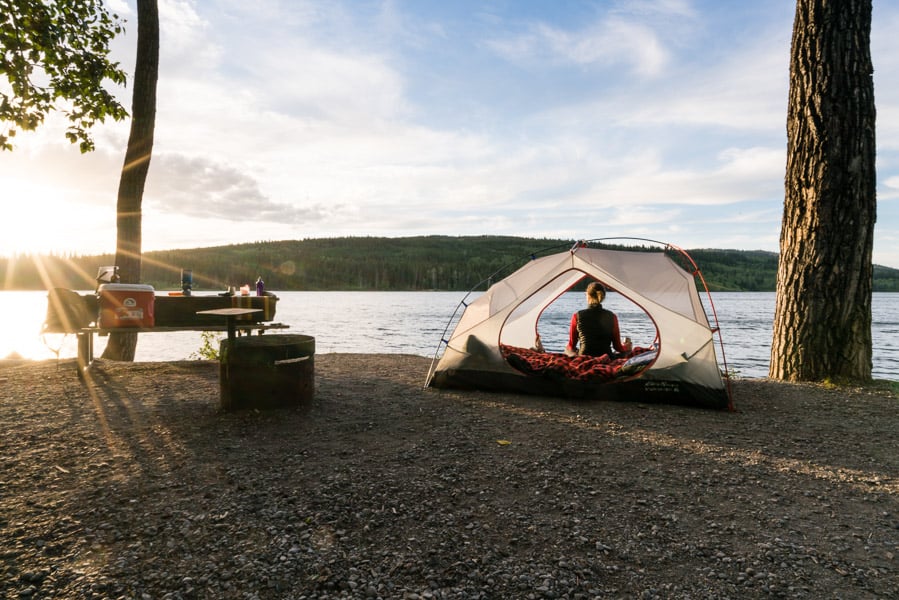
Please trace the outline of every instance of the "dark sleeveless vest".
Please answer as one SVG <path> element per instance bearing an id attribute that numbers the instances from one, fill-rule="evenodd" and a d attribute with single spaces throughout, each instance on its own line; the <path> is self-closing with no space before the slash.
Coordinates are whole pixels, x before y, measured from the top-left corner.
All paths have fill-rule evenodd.
<path id="1" fill-rule="evenodd" d="M 614 316 L 612 312 L 603 309 L 600 304 L 577 312 L 577 327 L 579 342 L 579 355 L 600 356 L 612 353 L 612 340 L 614 321 Z"/>

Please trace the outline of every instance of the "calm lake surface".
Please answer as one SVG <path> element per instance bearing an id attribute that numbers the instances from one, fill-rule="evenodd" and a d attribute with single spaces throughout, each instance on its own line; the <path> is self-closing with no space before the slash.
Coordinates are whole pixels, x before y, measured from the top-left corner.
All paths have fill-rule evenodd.
<path id="1" fill-rule="evenodd" d="M 457 292 L 275 292 L 279 297 L 275 321 L 290 325 L 289 332 L 315 336 L 317 353 L 402 353 L 432 357 L 437 350 L 451 317 L 466 294 Z M 712 296 L 722 331 L 727 368 L 745 377 L 766 377 L 768 368 L 775 297 L 774 293 L 719 293 Z M 40 331 L 46 311 L 47 292 L 0 292 L 0 358 L 14 354 L 30 359 L 66 358 L 76 356 L 75 336 L 55 334 L 41 336 Z M 875 293 L 873 299 L 874 378 L 899 380 L 899 294 Z M 148 333 L 139 337 L 136 357 L 137 361 L 161 361 L 194 358 L 202 343 L 199 332 Z M 568 322 L 572 312 L 582 307 L 583 293 L 570 293 L 564 295 L 544 313 L 538 327 L 547 350 L 561 352 L 566 342 Z M 655 331 L 650 321 L 633 304 L 611 293 L 604 305 L 618 314 L 623 336 L 630 336 L 636 346 L 652 343 Z M 107 339 L 97 336 L 94 350 L 99 357 Z"/>

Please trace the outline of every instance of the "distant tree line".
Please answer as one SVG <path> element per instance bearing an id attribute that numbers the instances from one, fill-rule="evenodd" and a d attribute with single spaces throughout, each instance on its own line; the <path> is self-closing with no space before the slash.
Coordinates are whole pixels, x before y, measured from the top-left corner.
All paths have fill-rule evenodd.
<path id="1" fill-rule="evenodd" d="M 522 265 L 527 258 L 565 250 L 574 244 L 573 240 L 543 239 L 497 236 L 422 236 L 399 238 L 365 237 L 311 239 L 290 241 L 259 242 L 218 247 L 147 252 L 143 255 L 142 281 L 160 290 L 180 290 L 181 269 L 192 269 L 195 290 L 224 290 L 231 286 L 252 285 L 260 275 L 269 290 L 357 290 L 361 291 L 468 290 L 482 282 L 481 289 Z M 0 279 L 5 290 L 62 287 L 73 289 L 94 289 L 98 267 L 114 264 L 113 254 L 79 256 L 41 255 L 20 255 L 0 259 Z M 775 291 L 778 256 L 773 252 L 706 249 L 688 250 L 701 271 L 712 291 Z M 874 291 L 899 291 L 899 269 L 874 266 Z"/>

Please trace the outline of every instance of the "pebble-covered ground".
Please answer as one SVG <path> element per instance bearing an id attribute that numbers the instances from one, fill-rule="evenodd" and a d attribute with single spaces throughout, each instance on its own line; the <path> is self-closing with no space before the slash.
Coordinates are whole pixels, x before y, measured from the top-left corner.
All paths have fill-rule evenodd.
<path id="1" fill-rule="evenodd" d="M 79 381 L 72 363 L 0 361 L 0 597 L 13 599 L 68 598 L 88 599 L 561 598 L 899 598 L 899 399 L 886 387 L 851 389 L 747 380 L 734 382 L 736 413 L 639 403 L 579 402 L 512 395 L 421 389 L 430 360 L 408 355 L 317 355 L 315 401 L 300 409 L 219 411 L 218 365 L 206 362 L 120 364 L 100 360 L 86 386 Z"/>

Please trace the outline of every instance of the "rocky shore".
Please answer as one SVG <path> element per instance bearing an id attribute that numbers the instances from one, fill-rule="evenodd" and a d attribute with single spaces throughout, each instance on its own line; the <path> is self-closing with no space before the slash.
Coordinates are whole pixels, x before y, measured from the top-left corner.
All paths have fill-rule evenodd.
<path id="1" fill-rule="evenodd" d="M 316 399 L 300 409 L 220 412 L 217 364 L 204 361 L 124 364 L 100 361 L 87 386 L 78 379 L 72 362 L 1 361 L 0 370 L 0 597 L 14 599 L 68 598 L 103 599 L 546 598 L 897 598 L 899 587 L 899 400 L 889 386 L 848 389 L 744 379 L 734 382 L 736 413 L 639 403 L 579 402 L 513 395 L 421 389 L 430 360 L 415 356 L 326 354 L 315 356 Z"/>

